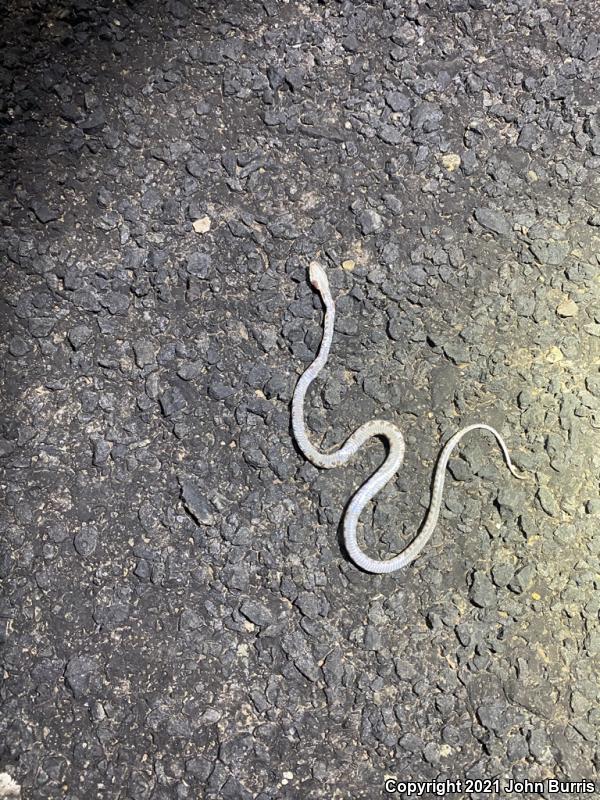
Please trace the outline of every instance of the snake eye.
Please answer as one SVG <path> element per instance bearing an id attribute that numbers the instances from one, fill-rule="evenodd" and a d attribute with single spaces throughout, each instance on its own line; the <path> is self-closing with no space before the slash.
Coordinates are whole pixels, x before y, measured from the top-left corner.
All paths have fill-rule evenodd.
<path id="1" fill-rule="evenodd" d="M 309 279 L 314 288 L 319 290 L 327 285 L 327 277 L 325 271 L 321 265 L 316 262 L 311 262 L 309 266 Z"/>

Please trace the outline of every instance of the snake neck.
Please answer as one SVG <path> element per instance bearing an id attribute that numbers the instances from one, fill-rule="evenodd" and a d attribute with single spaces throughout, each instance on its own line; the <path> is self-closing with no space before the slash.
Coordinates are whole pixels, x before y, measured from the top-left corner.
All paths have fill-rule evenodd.
<path id="1" fill-rule="evenodd" d="M 306 395 L 311 384 L 321 371 L 327 362 L 333 337 L 335 317 L 335 305 L 327 284 L 318 290 L 325 309 L 324 313 L 323 334 L 317 356 L 301 376 L 296 386 L 292 401 L 292 425 L 296 441 L 307 458 L 317 466 L 328 468 L 336 465 L 333 456 L 323 453 L 313 446 L 309 440 L 304 418 L 304 404 Z"/>
<path id="2" fill-rule="evenodd" d="M 299 380 L 296 391 L 296 396 L 301 407 L 303 404 L 305 395 L 310 385 L 319 374 L 326 364 L 328 360 L 333 337 L 335 318 L 335 306 L 329 290 L 319 292 L 325 309 L 324 313 L 323 334 L 317 355 L 314 360 L 305 371 Z"/>
<path id="3" fill-rule="evenodd" d="M 324 316 L 323 334 L 317 356 L 315 360 L 309 369 L 313 369 L 312 381 L 316 377 L 326 364 L 328 359 L 333 338 L 335 319 L 335 305 L 328 288 L 327 291 L 319 292 L 325 309 Z"/>

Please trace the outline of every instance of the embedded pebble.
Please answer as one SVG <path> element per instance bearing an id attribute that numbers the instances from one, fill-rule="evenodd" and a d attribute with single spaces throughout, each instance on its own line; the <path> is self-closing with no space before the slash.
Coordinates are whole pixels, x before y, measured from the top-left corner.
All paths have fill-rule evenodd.
<path id="1" fill-rule="evenodd" d="M 203 216 L 193 222 L 193 227 L 195 232 L 199 234 L 204 234 L 208 232 L 211 228 L 211 219 L 207 216 Z"/>
<path id="2" fill-rule="evenodd" d="M 81 556 L 88 557 L 92 555 L 97 547 L 98 533 L 94 527 L 86 525 L 74 536 L 74 547 Z"/>
<path id="3" fill-rule="evenodd" d="M 510 231 L 510 224 L 504 215 L 497 211 L 487 208 L 476 208 L 474 214 L 476 219 L 484 228 L 496 233 L 504 235 L 508 234 Z"/>
<path id="4" fill-rule="evenodd" d="M 571 299 L 565 299 L 557 306 L 556 311 L 559 316 L 564 317 L 575 317 L 578 313 L 578 307 L 576 303 Z"/>

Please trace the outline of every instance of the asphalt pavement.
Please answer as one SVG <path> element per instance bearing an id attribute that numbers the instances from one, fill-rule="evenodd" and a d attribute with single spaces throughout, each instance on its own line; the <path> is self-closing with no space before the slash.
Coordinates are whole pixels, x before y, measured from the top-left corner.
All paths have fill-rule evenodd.
<path id="1" fill-rule="evenodd" d="M 0 516 L 0 797 L 28 800 L 326 800 L 417 796 L 393 787 L 407 780 L 431 783 L 422 796 L 490 798 L 508 796 L 505 786 L 522 785 L 511 797 L 590 796 L 588 781 L 600 786 L 600 100 L 600 22 L 592 0 L 452 0 L 347 2 L 159 2 L 8 0 L 0 49 L 1 187 Z M 479 421 L 499 429 L 528 482 L 513 479 L 492 436 L 470 433 L 450 462 L 439 528 L 416 562 L 394 575 L 366 575 L 346 558 L 339 530 L 349 497 L 384 459 L 383 446 L 371 442 L 346 468 L 326 471 L 312 467 L 293 442 L 289 407 L 296 380 L 316 355 L 323 310 L 306 277 L 313 258 L 327 269 L 338 311 L 331 359 L 307 400 L 307 421 L 316 445 L 331 449 L 370 418 L 391 419 L 406 435 L 403 469 L 362 515 L 359 541 L 372 557 L 392 557 L 413 538 L 426 513 L 436 455 L 457 428 Z M 549 779 L 582 783 L 559 794 L 526 788 Z"/>

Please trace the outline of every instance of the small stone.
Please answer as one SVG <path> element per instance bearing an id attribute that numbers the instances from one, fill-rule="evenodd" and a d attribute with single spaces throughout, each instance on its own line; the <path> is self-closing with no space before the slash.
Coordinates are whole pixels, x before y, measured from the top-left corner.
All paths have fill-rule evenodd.
<path id="1" fill-rule="evenodd" d="M 196 159 L 192 159 L 186 163 L 186 167 L 187 171 L 194 177 L 199 178 L 203 178 L 206 174 L 206 165 L 200 160 Z"/>
<path id="2" fill-rule="evenodd" d="M 112 444 L 104 439 L 98 437 L 93 444 L 93 464 L 96 466 L 101 466 L 107 463 L 110 454 L 112 449 Z"/>
<path id="3" fill-rule="evenodd" d="M 523 735 L 519 733 L 514 733 L 509 739 L 506 749 L 506 753 L 510 761 L 519 761 L 529 755 L 529 748 L 527 745 L 527 741 Z"/>
<path id="4" fill-rule="evenodd" d="M 204 622 L 201 616 L 192 609 L 185 609 L 181 614 L 179 620 L 179 630 L 198 630 L 203 626 Z"/>
<path id="5" fill-rule="evenodd" d="M 367 650 L 378 651 L 383 648 L 381 634 L 374 625 L 367 625 L 364 637 L 364 645 Z"/>
<path id="6" fill-rule="evenodd" d="M 568 242 L 551 240 L 547 241 L 541 240 L 536 240 L 530 244 L 530 248 L 533 254 L 540 263 L 553 266 L 560 266 L 567 257 L 570 251 L 570 246 Z"/>
<path id="7" fill-rule="evenodd" d="M 202 279 L 208 278 L 211 266 L 211 258 L 208 253 L 198 252 L 199 253 L 194 253 L 188 257 L 187 262 L 186 269 L 189 274 Z"/>
<path id="8" fill-rule="evenodd" d="M 45 338 L 50 334 L 56 324 L 56 320 L 48 317 L 31 318 L 28 323 L 28 327 L 31 334 L 36 338 Z"/>
<path id="9" fill-rule="evenodd" d="M 200 756 L 189 759 L 185 762 L 185 769 L 186 773 L 192 776 L 197 780 L 202 782 L 206 781 L 213 770 L 214 764 L 206 758 Z"/>
<path id="10" fill-rule="evenodd" d="M 386 207 L 392 214 L 396 215 L 400 215 L 403 211 L 404 207 L 401 199 L 393 194 L 387 193 L 381 196 Z M 388 243 L 393 247 L 395 246 L 395 243 Z"/>
<path id="11" fill-rule="evenodd" d="M 367 235 L 379 232 L 383 229 L 383 221 L 381 216 L 374 210 L 367 209 L 360 214 L 358 218 L 358 224 L 360 229 L 364 235 Z"/>
<path id="12" fill-rule="evenodd" d="M 526 123 L 521 130 L 517 140 L 517 146 L 518 146 L 528 151 L 532 151 L 535 147 L 537 139 L 538 133 L 537 127 L 531 123 Z"/>
<path id="13" fill-rule="evenodd" d="M 578 307 L 576 303 L 571 299 L 564 299 L 557 307 L 556 311 L 559 316 L 564 317 L 572 317 L 578 315 Z"/>
<path id="14" fill-rule="evenodd" d="M 86 524 L 78 534 L 74 538 L 74 546 L 79 555 L 84 557 L 88 557 L 93 554 L 97 546 L 98 534 L 95 528 Z"/>
<path id="15" fill-rule="evenodd" d="M 517 704 L 537 715 L 547 719 L 552 719 L 556 711 L 556 702 L 553 696 L 554 693 L 551 685 L 548 681 L 541 679 L 537 682 L 525 682 L 519 679 L 511 678 L 504 685 L 507 698 L 513 703 Z"/>
<path id="16" fill-rule="evenodd" d="M 541 507 L 549 516 L 558 516 L 560 512 L 559 506 L 552 492 L 546 487 L 540 487 L 537 493 L 538 500 Z"/>
<path id="17" fill-rule="evenodd" d="M 535 568 L 533 564 L 528 564 L 518 571 L 509 584 L 509 588 L 517 594 L 521 594 L 525 592 L 530 588 L 535 572 Z"/>
<path id="18" fill-rule="evenodd" d="M 587 35 L 581 55 L 582 61 L 588 62 L 598 57 L 600 53 L 600 38 L 596 32 L 593 32 Z"/>
<path id="19" fill-rule="evenodd" d="M 240 607 L 240 612 L 250 621 L 262 627 L 266 627 L 274 622 L 274 618 L 272 612 L 265 606 L 252 600 L 244 600 Z"/>
<path id="20" fill-rule="evenodd" d="M 514 569 L 512 565 L 504 563 L 506 564 L 500 564 L 494 565 L 491 572 L 493 580 L 496 586 L 502 588 L 506 587 L 514 576 Z"/>
<path id="21" fill-rule="evenodd" d="M 553 346 L 547 351 L 546 356 L 546 360 L 550 363 L 556 363 L 560 361 L 564 360 L 564 355 L 560 349 L 556 346 Z"/>
<path id="22" fill-rule="evenodd" d="M 585 380 L 586 387 L 589 392 L 596 397 L 600 398 L 600 373 L 595 375 L 589 375 Z"/>
<path id="23" fill-rule="evenodd" d="M 235 393 L 235 389 L 231 386 L 215 380 L 215 382 L 211 383 L 208 389 L 208 393 L 211 398 L 215 400 L 224 400 L 231 396 Z"/>
<path id="24" fill-rule="evenodd" d="M 13 780 L 11 776 L 6 772 L 0 772 L 0 798 L 7 800 L 19 800 L 21 797 L 21 788 L 19 784 Z"/>
<path id="25" fill-rule="evenodd" d="M 193 227 L 195 232 L 199 234 L 205 234 L 210 230 L 211 226 L 211 219 L 207 216 L 205 216 L 193 222 Z"/>
<path id="26" fill-rule="evenodd" d="M 300 593 L 296 599 L 295 604 L 303 614 L 311 619 L 315 619 L 319 616 L 320 610 L 320 604 L 316 594 L 306 591 Z"/>
<path id="27" fill-rule="evenodd" d="M 69 330 L 67 336 L 70 343 L 74 350 L 78 350 L 89 341 L 92 335 L 92 329 L 87 326 L 82 324 L 74 327 Z"/>
<path id="28" fill-rule="evenodd" d="M 85 311 L 95 312 L 99 312 L 101 309 L 100 303 L 97 295 L 95 291 L 88 290 L 83 288 L 79 288 L 74 291 L 71 297 L 73 304 Z"/>
<path id="29" fill-rule="evenodd" d="M 61 215 L 61 211 L 49 208 L 44 202 L 35 200 L 31 202 L 30 207 L 39 221 L 43 224 L 59 219 Z"/>
<path id="30" fill-rule="evenodd" d="M 267 69 L 267 77 L 271 88 L 275 91 L 283 85 L 285 81 L 285 70 L 280 65 L 272 64 Z"/>
<path id="31" fill-rule="evenodd" d="M 496 605 L 496 593 L 495 588 L 492 582 L 486 574 L 479 571 L 475 573 L 469 596 L 473 604 L 479 607 L 484 608 L 490 607 Z"/>
<path id="32" fill-rule="evenodd" d="M 411 113 L 411 124 L 415 130 L 419 131 L 421 130 L 425 133 L 430 133 L 439 129 L 444 115 L 440 106 L 434 103 L 428 102 L 423 102 L 415 107 Z"/>
<path id="33" fill-rule="evenodd" d="M 529 736 L 529 750 L 533 758 L 537 760 L 542 759 L 547 754 L 549 747 L 548 739 L 546 733 L 542 728 L 532 730 Z"/>
<path id="34" fill-rule="evenodd" d="M 184 410 L 187 406 L 187 401 L 180 389 L 176 386 L 167 389 L 161 394 L 159 400 L 164 417 L 169 417 L 177 414 Z"/>
<path id="35" fill-rule="evenodd" d="M 133 341 L 133 346 L 136 364 L 140 368 L 153 364 L 156 360 L 156 351 L 155 347 L 151 341 L 143 339 Z"/>
<path id="36" fill-rule="evenodd" d="M 600 515 L 600 498 L 593 498 L 588 500 L 585 506 L 585 510 L 587 514 L 594 515 Z"/>
<path id="37" fill-rule="evenodd" d="M 69 531 L 63 519 L 58 519 L 50 522 L 47 527 L 46 531 L 50 540 L 55 543 L 58 544 L 65 541 L 69 536 Z"/>
<path id="38" fill-rule="evenodd" d="M 65 670 L 65 683 L 76 699 L 81 699 L 92 694 L 96 685 L 98 684 L 100 676 L 98 665 L 94 658 L 87 656 L 75 656 L 69 660 Z"/>
<path id="39" fill-rule="evenodd" d="M 81 129 L 87 133 L 99 132 L 106 124 L 106 117 L 104 111 L 100 108 L 95 108 L 81 124 Z"/>
<path id="40" fill-rule="evenodd" d="M 124 586 L 118 587 L 102 587 L 95 596 L 92 617 L 99 626 L 107 630 L 114 630 L 127 622 L 131 612 L 130 602 L 131 594 L 131 590 Z"/>
<path id="41" fill-rule="evenodd" d="M 499 734 L 502 732 L 504 725 L 504 716 L 503 714 L 504 708 L 503 704 L 496 702 L 489 702 L 478 707 L 476 712 L 479 723 L 485 728 Z"/>
<path id="42" fill-rule="evenodd" d="M 285 81 L 293 92 L 298 92 L 304 87 L 305 79 L 305 73 L 303 69 L 299 67 L 292 67 L 294 68 L 287 69 L 285 75 Z"/>
<path id="43" fill-rule="evenodd" d="M 110 314 L 114 315 L 119 314 L 124 315 L 128 310 L 130 303 L 130 299 L 128 294 L 119 292 L 108 292 L 102 299 L 102 305 L 107 308 Z"/>
<path id="44" fill-rule="evenodd" d="M 161 202 L 161 196 L 159 192 L 154 189 L 150 188 L 143 193 L 141 200 L 141 205 L 144 210 L 150 211 L 159 206 Z"/>
<path id="45" fill-rule="evenodd" d="M 416 734 L 409 732 L 400 737 L 398 742 L 399 746 L 404 750 L 411 753 L 417 753 L 423 750 L 424 744 L 423 740 Z"/>
<path id="46" fill-rule="evenodd" d="M 214 518 L 209 502 L 197 485 L 193 478 L 185 478 L 180 480 L 181 490 L 181 498 L 185 508 L 198 524 L 207 525 L 213 524 Z"/>
<path id="47" fill-rule="evenodd" d="M 182 380 L 189 381 L 198 377 L 203 372 L 203 366 L 202 362 L 188 362 L 179 366 L 177 370 L 177 374 Z"/>
<path id="48" fill-rule="evenodd" d="M 341 265 L 343 269 L 347 271 L 351 271 L 354 270 L 356 263 L 353 259 L 348 259 L 343 261 Z"/>
<path id="49" fill-rule="evenodd" d="M 151 574 L 151 566 L 146 559 L 140 559 L 132 572 L 141 580 L 146 580 L 150 578 Z"/>
<path id="50" fill-rule="evenodd" d="M 356 35 L 352 33 L 350 34 L 342 40 L 342 45 L 347 52 L 354 53 L 359 51 L 360 45 Z"/>
<path id="51" fill-rule="evenodd" d="M 385 98 L 386 102 L 394 112 L 406 112 L 410 107 L 410 100 L 408 96 L 398 91 L 391 91 L 386 93 Z"/>
<path id="52" fill-rule="evenodd" d="M 10 354 L 16 357 L 21 357 L 27 353 L 31 350 L 31 344 L 22 337 L 17 335 L 13 337 L 10 341 L 9 346 L 9 350 Z"/>
<path id="53" fill-rule="evenodd" d="M 401 130 L 389 124 L 382 124 L 380 128 L 378 129 L 377 134 L 382 141 L 391 145 L 399 145 L 403 140 L 403 134 Z"/>
<path id="54" fill-rule="evenodd" d="M 451 172 L 455 171 L 459 168 L 461 164 L 461 159 L 459 154 L 453 153 L 449 153 L 442 156 L 441 162 L 445 169 Z"/>
<path id="55" fill-rule="evenodd" d="M 7 439 L 4 437 L 0 437 L 0 458 L 6 457 L 10 455 L 15 451 L 16 447 L 16 443 Z"/>
<path id="56" fill-rule="evenodd" d="M 590 335 L 596 337 L 600 337 L 600 323 L 591 323 L 583 326 L 583 330 Z"/>
<path id="57" fill-rule="evenodd" d="M 299 234 L 300 232 L 291 214 L 285 214 L 276 217 L 267 223 L 267 228 L 273 237 L 278 239 L 291 240 L 295 239 Z"/>
<path id="58" fill-rule="evenodd" d="M 510 226 L 506 217 L 501 213 L 491 209 L 485 208 L 476 208 L 474 214 L 475 218 L 480 225 L 485 228 L 501 235 L 507 235 L 510 231 Z"/>

